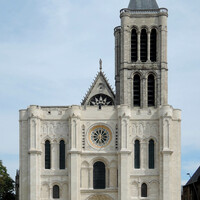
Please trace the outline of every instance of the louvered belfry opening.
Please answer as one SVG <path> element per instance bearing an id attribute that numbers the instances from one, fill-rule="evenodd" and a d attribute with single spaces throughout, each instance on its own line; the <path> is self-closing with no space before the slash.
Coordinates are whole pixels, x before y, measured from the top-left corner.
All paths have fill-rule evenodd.
<path id="1" fill-rule="evenodd" d="M 141 37 L 140 46 L 141 44 L 140 51 L 140 57 L 142 62 L 146 62 L 147 60 L 147 34 L 146 29 L 142 29 L 141 33 Z"/>
<path id="2" fill-rule="evenodd" d="M 154 167 L 155 164 L 154 163 L 155 158 L 154 153 L 154 140 L 150 140 L 149 143 L 149 169 L 154 169 L 155 165 Z"/>
<path id="3" fill-rule="evenodd" d="M 134 101 L 134 106 L 136 107 L 140 107 L 141 97 L 140 92 L 141 94 L 140 87 L 140 77 L 137 73 L 134 77 L 133 86 L 133 91 L 134 97 L 133 95 Z"/>
<path id="4" fill-rule="evenodd" d="M 51 167 L 51 145 L 49 140 L 46 140 L 45 143 L 45 169 L 50 169 Z"/>
<path id="5" fill-rule="evenodd" d="M 134 151 L 135 149 L 134 154 L 134 163 L 135 169 L 139 169 L 140 167 L 140 142 L 141 141 L 137 140 L 136 139 L 135 144 Z"/>
<path id="6" fill-rule="evenodd" d="M 60 169 L 65 169 L 65 143 L 62 139 L 60 142 L 60 164 L 59 162 L 60 166 Z"/>
<path id="7" fill-rule="evenodd" d="M 138 41 L 137 37 L 137 33 L 136 29 L 133 29 L 131 33 L 131 60 L 132 62 L 136 62 L 137 60 L 138 55 L 137 54 L 138 49 L 137 46 Z"/>
<path id="8" fill-rule="evenodd" d="M 157 34 L 156 29 L 152 29 L 150 39 L 151 43 L 150 41 L 150 59 L 152 62 L 156 62 L 157 60 Z"/>
<path id="9" fill-rule="evenodd" d="M 148 77 L 148 106 L 151 107 L 151 106 L 155 106 L 155 79 L 153 75 L 151 73 Z"/>
<path id="10" fill-rule="evenodd" d="M 97 162 L 93 165 L 93 185 L 94 189 L 105 189 L 106 180 L 105 175 L 106 175 L 105 170 L 105 164 L 102 162 L 99 161 Z"/>

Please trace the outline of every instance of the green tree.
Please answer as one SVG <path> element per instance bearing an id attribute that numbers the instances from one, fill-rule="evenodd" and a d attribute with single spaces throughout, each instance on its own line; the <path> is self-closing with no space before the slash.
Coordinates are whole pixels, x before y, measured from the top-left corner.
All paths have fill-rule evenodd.
<path id="1" fill-rule="evenodd" d="M 15 199 L 14 190 L 14 182 L 11 178 L 7 172 L 7 170 L 5 166 L 3 166 L 1 159 L 0 161 L 0 200 L 13 200 Z"/>

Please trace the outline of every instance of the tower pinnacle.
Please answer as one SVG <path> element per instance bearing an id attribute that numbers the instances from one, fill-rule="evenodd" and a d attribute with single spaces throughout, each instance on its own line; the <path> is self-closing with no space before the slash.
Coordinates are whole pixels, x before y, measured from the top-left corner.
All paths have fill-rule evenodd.
<path id="1" fill-rule="evenodd" d="M 102 71 L 102 60 L 100 58 L 99 63 L 100 67 L 100 71 Z"/>
<path id="2" fill-rule="evenodd" d="M 138 10 L 153 9 L 159 9 L 158 5 L 156 1 L 157 0 L 130 0 L 130 2 L 128 8 L 129 9 L 134 10 Z"/>

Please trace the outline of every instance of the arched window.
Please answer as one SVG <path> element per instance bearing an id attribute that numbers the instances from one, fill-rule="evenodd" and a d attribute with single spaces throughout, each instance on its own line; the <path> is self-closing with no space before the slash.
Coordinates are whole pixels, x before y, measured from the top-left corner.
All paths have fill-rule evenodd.
<path id="1" fill-rule="evenodd" d="M 154 165 L 155 160 L 154 153 L 154 142 L 155 141 L 151 140 L 149 142 L 149 169 L 154 169 L 155 166 Z"/>
<path id="2" fill-rule="evenodd" d="M 60 146 L 59 150 L 60 149 L 59 155 L 60 154 L 59 156 L 60 160 L 59 158 L 60 169 L 65 169 L 65 143 L 62 139 L 60 142 L 59 148 Z"/>
<path id="3" fill-rule="evenodd" d="M 136 62 L 137 60 L 137 53 L 138 49 L 137 46 L 138 41 L 137 37 L 137 33 L 135 29 L 133 29 L 131 33 L 131 60 L 132 62 Z"/>
<path id="4" fill-rule="evenodd" d="M 45 169 L 50 169 L 51 167 L 51 145 L 49 140 L 46 140 L 45 143 Z"/>
<path id="5" fill-rule="evenodd" d="M 140 99 L 141 101 L 140 96 L 140 77 L 137 73 L 134 77 L 133 86 L 133 91 L 134 89 L 133 93 L 134 95 L 133 96 L 134 102 L 134 106 L 136 106 L 140 107 Z"/>
<path id="6" fill-rule="evenodd" d="M 95 164 L 94 162 L 93 169 L 93 185 L 94 189 L 105 189 L 106 180 L 105 175 L 106 175 L 105 170 L 105 164 L 102 162 L 96 162 Z"/>
<path id="7" fill-rule="evenodd" d="M 140 167 L 140 142 L 141 141 L 137 140 L 135 142 L 134 150 L 135 154 L 134 161 L 136 162 L 134 162 L 136 170 L 137 169 L 141 168 Z"/>
<path id="8" fill-rule="evenodd" d="M 144 183 L 143 182 L 141 189 L 141 197 L 147 197 L 147 185 Z"/>
<path id="9" fill-rule="evenodd" d="M 147 34 L 146 29 L 142 29 L 141 33 L 140 44 L 140 57 L 142 62 L 146 62 L 147 60 Z"/>
<path id="10" fill-rule="evenodd" d="M 151 39 L 150 42 L 150 59 L 152 62 L 156 62 L 157 58 L 157 34 L 156 29 L 152 29 L 150 39 Z"/>
<path id="11" fill-rule="evenodd" d="M 53 188 L 53 198 L 56 199 L 60 198 L 60 190 L 58 185 L 54 185 Z"/>
<path id="12" fill-rule="evenodd" d="M 153 75 L 151 73 L 148 77 L 148 104 L 149 108 L 151 106 L 155 106 L 155 79 Z"/>

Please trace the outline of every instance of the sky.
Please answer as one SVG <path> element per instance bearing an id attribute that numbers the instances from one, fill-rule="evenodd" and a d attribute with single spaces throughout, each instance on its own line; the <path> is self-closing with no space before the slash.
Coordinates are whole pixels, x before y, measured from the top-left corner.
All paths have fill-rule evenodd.
<path id="1" fill-rule="evenodd" d="M 13 179 L 16 171 L 19 167 L 19 132 L 18 115 L 20 109 L 24 109 L 31 105 L 79 105 L 99 69 L 99 59 L 103 59 L 103 70 L 106 74 L 110 83 L 114 88 L 114 43 L 113 28 L 120 25 L 119 10 L 128 6 L 129 0 L 28 0 L 0 0 L 0 123 L 0 159 L 7 168 L 10 175 Z M 188 179 L 187 172 L 193 174 L 200 164 L 200 127 L 196 125 L 200 123 L 200 94 L 199 79 L 200 69 L 199 62 L 200 56 L 199 52 L 200 40 L 200 27 L 198 24 L 200 17 L 199 9 L 200 5 L 200 0 L 158 0 L 159 7 L 165 7 L 169 9 L 168 30 L 168 57 L 169 79 L 169 103 L 175 108 L 181 108 L 182 114 L 182 184 L 186 183 Z"/>

